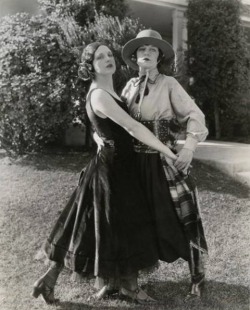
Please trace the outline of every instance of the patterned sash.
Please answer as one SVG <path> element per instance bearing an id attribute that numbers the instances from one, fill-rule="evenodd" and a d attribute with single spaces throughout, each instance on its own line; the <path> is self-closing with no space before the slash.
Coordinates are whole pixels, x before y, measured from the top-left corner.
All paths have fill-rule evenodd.
<path id="1" fill-rule="evenodd" d="M 174 166 L 170 166 L 166 161 L 165 157 L 161 154 L 161 159 L 164 170 L 165 176 L 169 186 L 171 197 L 175 207 L 179 219 L 184 226 L 188 238 L 190 242 L 190 246 L 194 247 L 203 253 L 207 253 L 207 246 L 202 225 L 197 187 L 195 185 L 190 175 L 185 175 L 177 170 Z"/>

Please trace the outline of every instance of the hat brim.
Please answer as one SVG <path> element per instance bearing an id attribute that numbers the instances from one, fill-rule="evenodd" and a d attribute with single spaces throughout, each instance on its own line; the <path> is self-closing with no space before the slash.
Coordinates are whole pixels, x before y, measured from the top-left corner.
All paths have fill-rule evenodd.
<path id="1" fill-rule="evenodd" d="M 138 70 L 139 68 L 136 62 L 132 61 L 131 58 L 132 54 L 136 51 L 137 48 L 144 45 L 152 45 L 160 49 L 165 57 L 165 59 L 168 59 L 174 57 L 175 53 L 172 47 L 167 41 L 151 37 L 144 37 L 140 38 L 136 38 L 129 41 L 125 44 L 122 50 L 122 57 L 125 63 L 130 67 L 135 70 Z"/>

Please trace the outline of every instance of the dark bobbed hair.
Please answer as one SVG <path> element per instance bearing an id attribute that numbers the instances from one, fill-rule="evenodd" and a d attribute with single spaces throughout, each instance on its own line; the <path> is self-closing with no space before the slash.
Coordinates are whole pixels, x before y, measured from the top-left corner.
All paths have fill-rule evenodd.
<path id="1" fill-rule="evenodd" d="M 84 49 L 81 56 L 81 61 L 79 65 L 78 74 L 79 78 L 83 79 L 84 81 L 93 80 L 95 76 L 95 73 L 93 65 L 94 57 L 96 51 L 100 46 L 105 45 L 106 47 L 106 44 L 101 42 L 94 42 L 89 44 L 84 48 Z"/>
<path id="2" fill-rule="evenodd" d="M 165 58 L 163 53 L 162 50 L 157 47 L 157 48 L 159 51 L 159 55 L 157 60 L 158 64 L 157 62 L 157 68 L 160 69 L 163 61 L 164 59 Z M 139 47 L 138 47 L 131 56 L 131 60 L 135 62 L 136 62 L 137 58 L 137 51 Z"/>

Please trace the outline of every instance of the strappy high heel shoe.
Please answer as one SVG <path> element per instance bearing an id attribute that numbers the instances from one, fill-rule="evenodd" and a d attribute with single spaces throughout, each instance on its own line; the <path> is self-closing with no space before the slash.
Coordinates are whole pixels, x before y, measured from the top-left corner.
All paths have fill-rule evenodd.
<path id="1" fill-rule="evenodd" d="M 132 291 L 122 287 L 119 292 L 121 298 L 127 298 L 139 304 L 145 305 L 146 304 L 155 304 L 157 301 L 146 294 L 147 293 L 140 288 L 136 288 L 138 289 Z"/>
<path id="2" fill-rule="evenodd" d="M 58 302 L 59 300 L 60 299 L 55 299 L 54 294 L 54 287 L 52 288 L 48 286 L 45 282 L 43 278 L 35 282 L 33 289 L 32 296 L 36 298 L 38 298 L 40 294 L 41 295 L 46 304 L 53 304 Z"/>
<path id="3" fill-rule="evenodd" d="M 185 299 L 186 300 L 188 300 L 194 298 L 200 298 L 202 295 L 203 290 L 205 283 L 205 276 L 203 275 L 199 282 L 193 282 L 191 285 L 191 286 L 190 290 Z"/>

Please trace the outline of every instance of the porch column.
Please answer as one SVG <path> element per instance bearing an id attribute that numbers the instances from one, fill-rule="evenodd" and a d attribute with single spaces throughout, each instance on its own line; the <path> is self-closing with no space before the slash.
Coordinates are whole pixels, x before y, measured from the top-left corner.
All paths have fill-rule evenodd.
<path id="1" fill-rule="evenodd" d="M 187 43 L 186 45 L 187 37 L 187 21 L 185 17 L 185 12 L 184 10 L 174 9 L 173 12 L 172 16 L 173 20 L 173 30 L 172 28 L 173 34 L 173 40 L 172 44 L 175 51 L 176 52 L 182 50 L 182 51 L 187 49 Z"/>
<path id="2" fill-rule="evenodd" d="M 189 79 L 187 73 L 187 68 L 186 59 L 185 55 L 187 50 L 187 20 L 185 16 L 185 10 L 175 9 L 172 16 L 173 20 L 172 37 L 172 42 L 173 48 L 176 54 L 175 61 L 176 76 L 177 76 L 179 81 L 182 85 L 183 87 L 187 89 L 189 83 Z"/>

